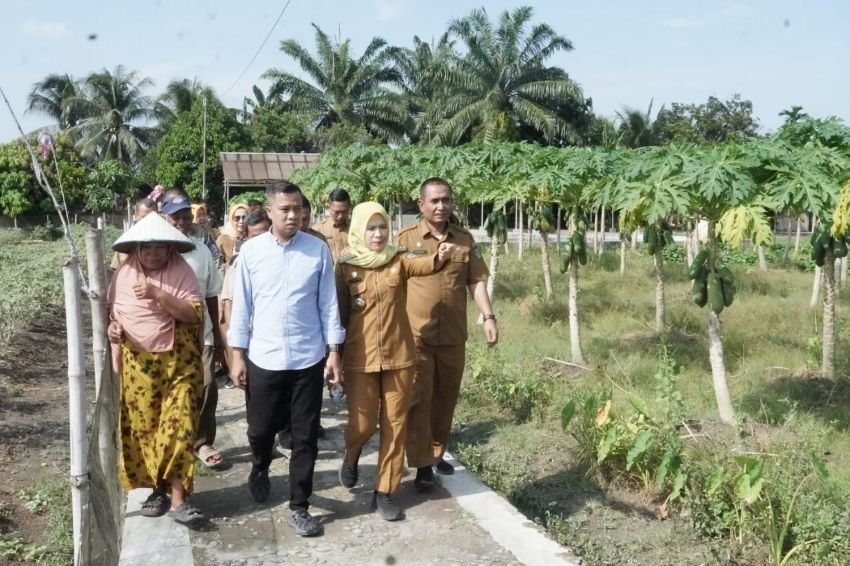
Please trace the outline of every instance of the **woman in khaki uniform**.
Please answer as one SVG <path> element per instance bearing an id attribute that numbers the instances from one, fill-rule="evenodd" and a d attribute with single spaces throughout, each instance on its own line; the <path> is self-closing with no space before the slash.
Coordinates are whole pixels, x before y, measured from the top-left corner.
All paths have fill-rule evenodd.
<path id="1" fill-rule="evenodd" d="M 347 330 L 343 353 L 343 364 L 349 419 L 345 434 L 346 451 L 339 474 L 342 485 L 350 489 L 357 483 L 359 458 L 362 448 L 374 433 L 380 417 L 380 438 L 377 473 L 372 505 L 384 520 L 394 521 L 403 518 L 403 513 L 390 497 L 400 486 L 403 469 L 407 413 L 414 375 L 415 345 L 406 312 L 406 282 L 409 277 L 429 275 L 439 270 L 450 256 L 454 245 L 443 243 L 433 255 L 421 257 L 399 250 L 389 242 L 389 218 L 383 206 L 368 201 L 355 207 L 349 234 L 349 248 L 344 251 L 336 268 L 337 291 L 342 322 Z"/>

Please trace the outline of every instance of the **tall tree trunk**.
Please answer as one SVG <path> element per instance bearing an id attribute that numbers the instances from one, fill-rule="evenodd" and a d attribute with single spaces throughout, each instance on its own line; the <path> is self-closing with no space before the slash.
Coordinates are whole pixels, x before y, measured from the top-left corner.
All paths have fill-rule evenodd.
<path id="1" fill-rule="evenodd" d="M 763 245 L 757 245 L 757 249 L 759 268 L 760 271 L 766 271 L 768 270 L 766 258 Z"/>
<path id="2" fill-rule="evenodd" d="M 523 258 L 524 243 L 524 229 L 523 212 L 522 208 L 517 200 L 518 212 L 518 258 L 521 259 Z"/>
<path id="3" fill-rule="evenodd" d="M 635 229 L 632 236 L 631 244 L 631 248 L 633 252 L 637 249 L 637 246 L 638 238 L 643 236 L 640 232 L 639 234 L 639 229 Z"/>
<path id="4" fill-rule="evenodd" d="M 712 372 L 712 378 L 720 419 L 724 424 L 735 425 L 736 420 L 727 381 L 720 322 L 717 314 L 708 309 L 709 360 Z M 710 271 L 714 270 L 718 253 L 715 232 L 715 222 L 710 220 L 708 226 L 708 240 L 707 244 L 710 251 L 708 267 Z"/>
<path id="5" fill-rule="evenodd" d="M 559 204 L 557 209 L 556 224 L 556 237 L 557 249 L 559 256 L 561 253 L 561 249 L 562 245 L 561 238 L 561 213 L 562 215 L 561 205 Z"/>
<path id="6" fill-rule="evenodd" d="M 553 287 L 552 283 L 550 261 L 548 245 L 548 237 L 546 233 L 540 230 L 540 238 L 541 254 L 544 280 L 544 284 L 547 300 L 551 299 L 553 295 Z"/>
<path id="7" fill-rule="evenodd" d="M 787 228 L 786 235 L 785 245 L 783 253 L 783 261 L 782 259 L 783 264 L 787 264 L 790 254 L 790 248 L 792 239 L 790 223 L 789 223 Z"/>
<path id="8" fill-rule="evenodd" d="M 600 237 L 599 246 L 597 250 L 597 255 L 602 255 L 604 249 L 606 238 L 606 208 L 604 205 L 601 210 L 600 217 Z"/>
<path id="9" fill-rule="evenodd" d="M 627 245 L 625 239 L 621 239 L 620 248 L 620 274 L 624 276 L 626 272 L 626 251 Z"/>
<path id="10" fill-rule="evenodd" d="M 655 294 L 656 304 L 656 317 L 655 321 L 656 331 L 657 335 L 664 335 L 666 332 L 666 310 L 664 284 L 663 257 L 661 249 L 655 251 L 654 259 L 656 282 Z"/>
<path id="11" fill-rule="evenodd" d="M 573 254 L 570 262 L 568 288 L 568 314 L 569 324 L 572 362 L 578 364 L 585 364 L 581 348 L 578 309 L 578 280 L 579 262 L 577 254 Z M 571 234 L 575 232 L 577 228 L 577 215 L 574 209 L 570 217 Z"/>
<path id="12" fill-rule="evenodd" d="M 798 255 L 801 241 L 801 236 L 802 224 L 801 219 L 803 216 L 801 215 L 797 217 L 796 228 L 796 234 L 794 244 L 794 254 L 795 258 Z"/>
<path id="13" fill-rule="evenodd" d="M 597 253 L 599 237 L 599 212 L 598 210 L 594 212 L 593 219 L 594 224 L 593 241 L 593 253 L 595 254 Z"/>
<path id="14" fill-rule="evenodd" d="M 848 277 L 848 257 L 846 256 L 840 259 L 841 266 L 840 275 L 840 285 L 842 288 L 846 285 Z"/>
<path id="15" fill-rule="evenodd" d="M 812 291 L 810 301 L 810 307 L 813 308 L 816 306 L 819 300 L 819 293 L 822 282 L 822 275 L 823 269 L 820 267 L 816 267 L 814 274 Z"/>
<path id="16" fill-rule="evenodd" d="M 714 312 L 708 309 L 708 318 L 709 356 L 712 373 L 713 384 L 721 422 L 734 426 L 736 421 L 727 382 L 720 323 L 719 318 Z"/>
<path id="17" fill-rule="evenodd" d="M 684 244 L 686 255 L 686 261 L 688 268 L 692 265 L 695 254 L 692 241 L 689 221 L 685 226 L 684 237 Z"/>
<path id="18" fill-rule="evenodd" d="M 835 340 L 835 274 L 834 267 L 835 259 L 832 251 L 827 249 L 823 271 L 824 281 L 823 312 L 822 363 L 822 376 L 826 379 L 833 380 L 835 376 L 834 362 Z"/>

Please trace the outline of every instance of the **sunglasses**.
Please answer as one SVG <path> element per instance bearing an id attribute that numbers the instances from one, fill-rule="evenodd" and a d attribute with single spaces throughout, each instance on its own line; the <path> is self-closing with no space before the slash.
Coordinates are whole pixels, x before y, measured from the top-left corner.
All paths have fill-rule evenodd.
<path id="1" fill-rule="evenodd" d="M 233 218 L 237 221 L 243 221 L 248 217 L 245 215 L 237 215 Z"/>

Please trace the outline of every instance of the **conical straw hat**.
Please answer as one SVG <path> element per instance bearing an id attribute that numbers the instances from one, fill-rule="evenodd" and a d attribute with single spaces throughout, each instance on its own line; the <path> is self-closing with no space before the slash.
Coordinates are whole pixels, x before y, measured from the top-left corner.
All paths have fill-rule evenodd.
<path id="1" fill-rule="evenodd" d="M 181 253 L 188 252 L 195 248 L 195 244 L 186 236 L 171 225 L 157 213 L 151 212 L 135 224 L 115 241 L 112 246 L 113 250 L 124 253 L 133 253 L 137 244 L 157 242 L 173 245 Z"/>

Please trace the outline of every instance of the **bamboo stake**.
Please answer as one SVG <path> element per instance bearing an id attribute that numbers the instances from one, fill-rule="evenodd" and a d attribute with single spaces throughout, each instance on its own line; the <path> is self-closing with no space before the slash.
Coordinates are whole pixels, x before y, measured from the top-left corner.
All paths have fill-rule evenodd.
<path id="1" fill-rule="evenodd" d="M 96 401 L 100 408 L 94 412 L 98 417 L 98 450 L 100 467 L 108 490 L 106 495 L 109 499 L 110 508 L 116 521 L 120 518 L 121 490 L 117 475 L 118 469 L 118 420 L 117 411 L 119 395 L 118 384 L 112 372 L 111 355 L 106 329 L 108 315 L 106 301 L 106 280 L 102 230 L 90 230 L 86 235 L 86 248 L 90 286 L 89 296 L 91 308 L 92 326 L 92 345 L 94 365 Z"/>
<path id="2" fill-rule="evenodd" d="M 78 275 L 79 267 L 77 260 L 72 258 L 63 267 L 67 336 L 70 440 L 70 475 L 72 494 L 72 508 L 74 555 L 74 566 L 88 565 L 88 540 L 82 536 L 88 531 L 86 525 L 90 511 L 89 477 L 88 468 L 88 442 L 86 434 L 85 389 L 85 362 L 80 293 L 81 287 Z"/>

